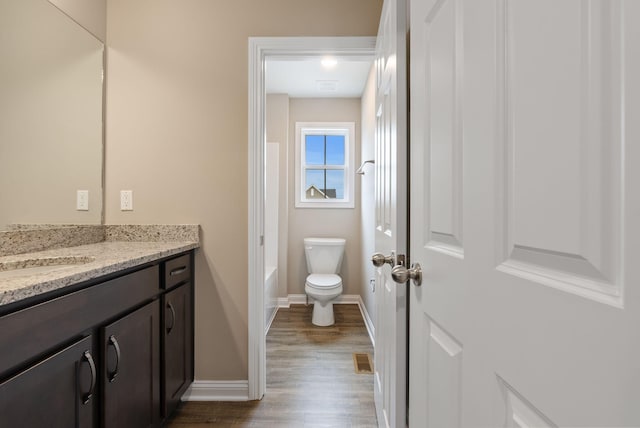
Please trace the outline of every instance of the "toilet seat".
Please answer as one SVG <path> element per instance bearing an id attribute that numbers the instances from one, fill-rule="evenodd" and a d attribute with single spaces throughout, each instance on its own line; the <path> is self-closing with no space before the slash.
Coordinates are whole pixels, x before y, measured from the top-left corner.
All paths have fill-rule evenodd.
<path id="1" fill-rule="evenodd" d="M 342 285 L 341 276 L 334 274 L 309 274 L 306 280 L 307 285 L 314 288 L 321 289 L 331 289 L 340 287 Z"/>

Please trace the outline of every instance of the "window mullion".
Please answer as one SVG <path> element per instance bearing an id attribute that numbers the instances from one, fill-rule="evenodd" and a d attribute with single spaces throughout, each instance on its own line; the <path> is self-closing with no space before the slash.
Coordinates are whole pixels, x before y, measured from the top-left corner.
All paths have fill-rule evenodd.
<path id="1" fill-rule="evenodd" d="M 323 158 L 324 164 L 326 167 L 327 161 L 327 136 L 325 135 L 323 136 L 324 146 L 324 156 Z M 325 168 L 323 173 L 324 179 L 324 187 L 323 192 L 325 192 L 325 198 L 327 198 L 326 194 L 327 188 L 327 171 Z"/>

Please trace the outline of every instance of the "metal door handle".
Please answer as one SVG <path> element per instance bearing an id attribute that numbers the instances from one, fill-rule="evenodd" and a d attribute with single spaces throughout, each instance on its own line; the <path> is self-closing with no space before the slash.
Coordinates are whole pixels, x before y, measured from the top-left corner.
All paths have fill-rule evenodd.
<path id="1" fill-rule="evenodd" d="M 409 279 L 413 280 L 414 285 L 420 286 L 422 281 L 422 272 L 421 267 L 419 263 L 413 263 L 410 269 L 400 265 L 394 267 L 391 272 L 392 277 L 395 282 L 400 283 L 406 283 Z"/>
<path id="2" fill-rule="evenodd" d="M 385 263 L 390 265 L 393 266 L 395 265 L 395 255 L 393 254 L 389 256 L 383 256 L 385 255 L 379 253 L 375 253 L 372 257 L 371 260 L 374 266 L 377 267 L 382 267 Z"/>

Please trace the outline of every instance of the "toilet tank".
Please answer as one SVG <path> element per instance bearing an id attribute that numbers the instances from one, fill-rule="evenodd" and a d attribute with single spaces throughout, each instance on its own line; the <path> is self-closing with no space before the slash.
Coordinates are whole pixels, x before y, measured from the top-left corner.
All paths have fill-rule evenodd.
<path id="1" fill-rule="evenodd" d="M 343 257 L 346 240 L 341 238 L 305 238 L 304 242 L 308 273 L 333 274 L 339 274 Z"/>

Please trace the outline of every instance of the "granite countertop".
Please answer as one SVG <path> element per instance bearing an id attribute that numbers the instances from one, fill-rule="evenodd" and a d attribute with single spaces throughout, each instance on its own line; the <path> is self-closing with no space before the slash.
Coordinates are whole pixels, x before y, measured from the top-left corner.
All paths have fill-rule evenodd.
<path id="1" fill-rule="evenodd" d="M 89 244 L 0 257 L 0 264 L 11 265 L 30 264 L 29 261 L 57 258 L 66 258 L 74 260 L 88 261 L 86 263 L 63 266 L 53 266 L 49 269 L 27 275 L 10 278 L 0 279 L 0 306 L 15 302 L 85 281 L 120 271 L 200 247 L 199 243 L 194 241 L 164 242 L 149 242 L 105 241 Z"/>

